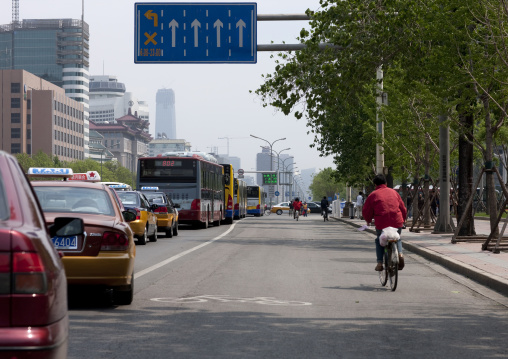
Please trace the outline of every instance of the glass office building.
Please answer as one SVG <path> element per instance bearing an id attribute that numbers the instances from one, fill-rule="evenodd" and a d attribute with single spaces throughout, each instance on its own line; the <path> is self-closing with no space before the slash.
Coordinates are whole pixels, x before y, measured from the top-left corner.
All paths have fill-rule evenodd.
<path id="1" fill-rule="evenodd" d="M 84 151 L 86 158 L 89 154 L 89 28 L 87 23 L 81 20 L 69 19 L 31 19 L 5 25 L 0 25 L 0 69 L 22 69 L 65 89 L 66 96 L 84 104 Z"/>

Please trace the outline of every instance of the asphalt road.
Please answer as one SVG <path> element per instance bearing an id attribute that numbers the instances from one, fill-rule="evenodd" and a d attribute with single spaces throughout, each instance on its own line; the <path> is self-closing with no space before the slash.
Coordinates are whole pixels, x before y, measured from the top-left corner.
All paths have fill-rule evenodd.
<path id="1" fill-rule="evenodd" d="M 133 305 L 114 307 L 88 293 L 71 299 L 69 358 L 377 358 L 474 358 L 507 357 L 508 353 L 504 339 L 508 331 L 508 299 L 415 256 L 406 252 L 406 268 L 399 274 L 399 285 L 396 292 L 381 286 L 375 268 L 374 236 L 337 222 L 323 222 L 319 214 L 313 214 L 296 222 L 288 217 L 273 215 L 261 218 L 249 217 L 232 225 L 201 230 L 181 229 L 178 238 L 159 238 L 158 242 L 137 247 L 135 293 Z"/>

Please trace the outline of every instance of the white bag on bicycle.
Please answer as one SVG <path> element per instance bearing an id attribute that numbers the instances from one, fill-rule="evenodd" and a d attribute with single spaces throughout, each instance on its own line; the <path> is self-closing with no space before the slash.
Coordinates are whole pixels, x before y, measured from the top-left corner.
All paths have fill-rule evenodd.
<path id="1" fill-rule="evenodd" d="M 391 227 L 387 227 L 382 230 L 381 236 L 380 234 L 379 238 L 380 246 L 384 246 L 383 247 L 387 245 L 388 241 L 395 240 L 399 240 L 400 238 L 397 228 Z"/>

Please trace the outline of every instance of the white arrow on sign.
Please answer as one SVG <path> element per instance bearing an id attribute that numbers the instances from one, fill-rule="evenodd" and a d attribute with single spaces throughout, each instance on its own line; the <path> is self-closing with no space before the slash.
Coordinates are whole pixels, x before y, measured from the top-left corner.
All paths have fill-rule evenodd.
<path id="1" fill-rule="evenodd" d="M 200 22 L 196 19 L 191 23 L 191 27 L 195 28 L 194 29 L 194 47 L 198 47 L 198 30 L 201 26 Z"/>
<path id="2" fill-rule="evenodd" d="M 223 26 L 223 23 L 218 19 L 214 24 L 214 28 L 218 29 L 217 30 L 217 47 L 221 47 L 220 36 L 220 31 Z"/>
<path id="3" fill-rule="evenodd" d="M 239 47 L 243 47 L 243 30 L 246 26 L 245 22 L 241 19 L 236 23 L 236 28 L 239 28 Z"/>
<path id="4" fill-rule="evenodd" d="M 173 19 L 169 24 L 169 28 L 171 28 L 172 34 L 172 47 L 175 47 L 176 45 L 176 28 L 178 28 L 179 27 L 178 22 L 177 22 Z"/>

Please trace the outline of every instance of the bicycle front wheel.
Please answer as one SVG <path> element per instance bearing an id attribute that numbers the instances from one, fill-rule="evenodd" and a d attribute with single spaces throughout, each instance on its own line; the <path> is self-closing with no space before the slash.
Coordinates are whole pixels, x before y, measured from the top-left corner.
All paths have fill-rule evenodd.
<path id="1" fill-rule="evenodd" d="M 391 248 L 391 252 L 388 259 L 389 264 L 388 265 L 388 270 L 390 285 L 391 290 L 394 291 L 396 290 L 398 281 L 398 256 L 397 243 L 395 242 L 391 242 L 393 243 L 389 244 Z"/>

